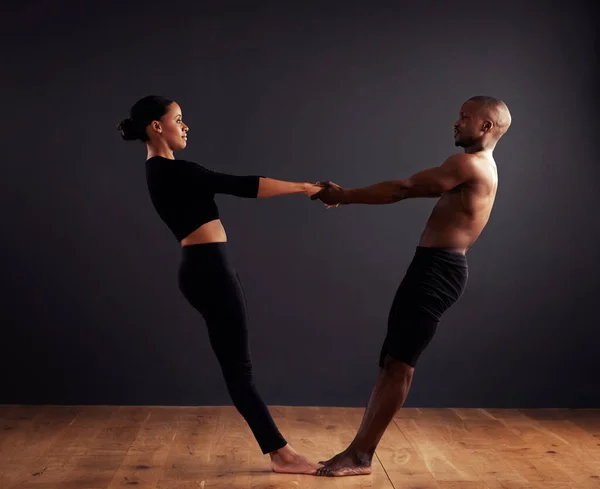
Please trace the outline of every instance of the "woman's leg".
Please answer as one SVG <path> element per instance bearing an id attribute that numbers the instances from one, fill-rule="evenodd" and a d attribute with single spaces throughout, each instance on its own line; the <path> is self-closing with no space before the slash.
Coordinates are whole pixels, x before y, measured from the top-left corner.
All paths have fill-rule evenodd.
<path id="1" fill-rule="evenodd" d="M 221 253 L 213 253 L 208 262 L 197 256 L 192 260 L 190 250 L 186 250 L 180 271 L 180 289 L 186 298 L 203 316 L 206 322 L 211 346 L 219 362 L 229 393 L 234 405 L 247 422 L 263 453 L 271 455 L 274 470 L 284 472 L 314 473 L 316 466 L 297 454 L 287 443 L 277 428 L 266 406 L 254 384 L 250 351 L 248 341 L 246 303 L 243 289 L 239 278 L 228 261 L 225 251 Z"/>
<path id="2" fill-rule="evenodd" d="M 213 283 L 214 291 L 210 305 L 204 309 L 211 346 L 218 359 L 227 388 L 234 405 L 247 422 L 264 454 L 269 453 L 285 446 L 286 442 L 276 426 L 267 407 L 258 393 L 254 383 L 252 363 L 249 349 L 246 312 L 242 290 L 238 279 L 235 275 L 229 274 L 215 279 Z"/>

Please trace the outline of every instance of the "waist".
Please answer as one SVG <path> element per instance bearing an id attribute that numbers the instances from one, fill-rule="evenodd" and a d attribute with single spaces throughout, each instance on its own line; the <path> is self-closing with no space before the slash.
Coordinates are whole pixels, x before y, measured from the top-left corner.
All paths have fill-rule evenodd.
<path id="1" fill-rule="evenodd" d="M 222 243 L 227 242 L 227 236 L 224 227 L 219 219 L 215 219 L 200 226 L 183 239 L 182 239 L 180 243 L 182 247 L 185 247 L 193 245 L 198 245 L 216 243 Z"/>
<path id="2" fill-rule="evenodd" d="M 436 261 L 448 266 L 454 266 L 462 268 L 468 268 L 468 264 L 465 250 L 459 248 L 445 247 L 437 247 L 417 246 L 415 253 L 415 261 L 425 261 L 434 262 Z"/>
<path id="3" fill-rule="evenodd" d="M 204 281 L 209 281 L 218 276 L 222 277 L 226 275 L 235 275 L 236 273 L 232 258 L 228 249 L 227 243 L 223 242 L 213 242 L 211 243 L 195 244 L 182 247 L 179 269 L 180 277 L 185 280 Z"/>
<path id="4" fill-rule="evenodd" d="M 443 249 L 465 254 L 475 241 L 478 236 L 474 229 L 468 226 L 451 225 L 447 223 L 431 222 L 431 219 L 427 224 L 421 235 L 418 246 L 425 248 Z"/>
<path id="5" fill-rule="evenodd" d="M 217 251 L 220 252 L 226 252 L 228 248 L 228 242 L 208 242 L 206 243 L 197 243 L 186 245 L 181 248 L 183 254 L 192 254 L 209 253 Z"/>
<path id="6" fill-rule="evenodd" d="M 203 266 L 211 266 L 223 262 L 230 262 L 230 256 L 227 243 L 225 242 L 212 242 L 210 243 L 202 243 L 186 245 L 181 248 L 181 257 L 182 263 L 192 263 L 203 264 Z"/>

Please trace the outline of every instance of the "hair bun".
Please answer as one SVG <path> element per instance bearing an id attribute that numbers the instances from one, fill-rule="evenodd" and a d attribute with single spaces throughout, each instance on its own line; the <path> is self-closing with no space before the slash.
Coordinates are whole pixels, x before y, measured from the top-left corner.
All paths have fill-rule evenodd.
<path id="1" fill-rule="evenodd" d="M 169 111 L 171 106 L 174 102 L 161 96 L 149 95 L 137 101 L 131 108 L 129 112 L 129 117 L 120 122 L 117 127 L 121 135 L 124 140 L 139 140 L 147 143 L 150 139 L 146 127 L 154 120 L 160 120 Z"/>
<path id="2" fill-rule="evenodd" d="M 117 128 L 121 133 L 122 138 L 125 140 L 134 140 L 138 139 L 137 135 L 135 134 L 135 130 L 133 122 L 131 118 L 126 118 L 118 124 Z"/>

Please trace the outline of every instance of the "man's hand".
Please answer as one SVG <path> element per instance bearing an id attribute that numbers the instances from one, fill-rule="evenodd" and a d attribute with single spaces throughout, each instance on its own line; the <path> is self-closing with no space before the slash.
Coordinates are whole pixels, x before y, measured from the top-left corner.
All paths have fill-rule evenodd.
<path id="1" fill-rule="evenodd" d="M 344 194 L 345 189 L 334 183 L 330 181 L 324 182 L 318 182 L 317 185 L 323 186 L 323 189 L 311 196 L 311 200 L 315 200 L 319 199 L 328 207 L 338 206 L 342 201 Z"/>

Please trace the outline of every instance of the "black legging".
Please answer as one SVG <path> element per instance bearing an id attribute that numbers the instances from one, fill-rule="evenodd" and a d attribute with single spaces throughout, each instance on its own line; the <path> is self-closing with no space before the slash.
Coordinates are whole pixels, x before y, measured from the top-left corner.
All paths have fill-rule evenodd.
<path id="1" fill-rule="evenodd" d="M 248 339 L 245 295 L 241 283 L 228 254 L 226 243 L 209 243 L 186 246 L 182 247 L 182 257 L 178 277 L 180 290 L 191 305 L 201 313 L 207 325 L 210 342 L 218 360 L 231 398 L 239 413 L 244 417 L 264 454 L 271 452 L 286 445 L 286 441 L 278 430 L 265 404 L 254 386 Z"/>

